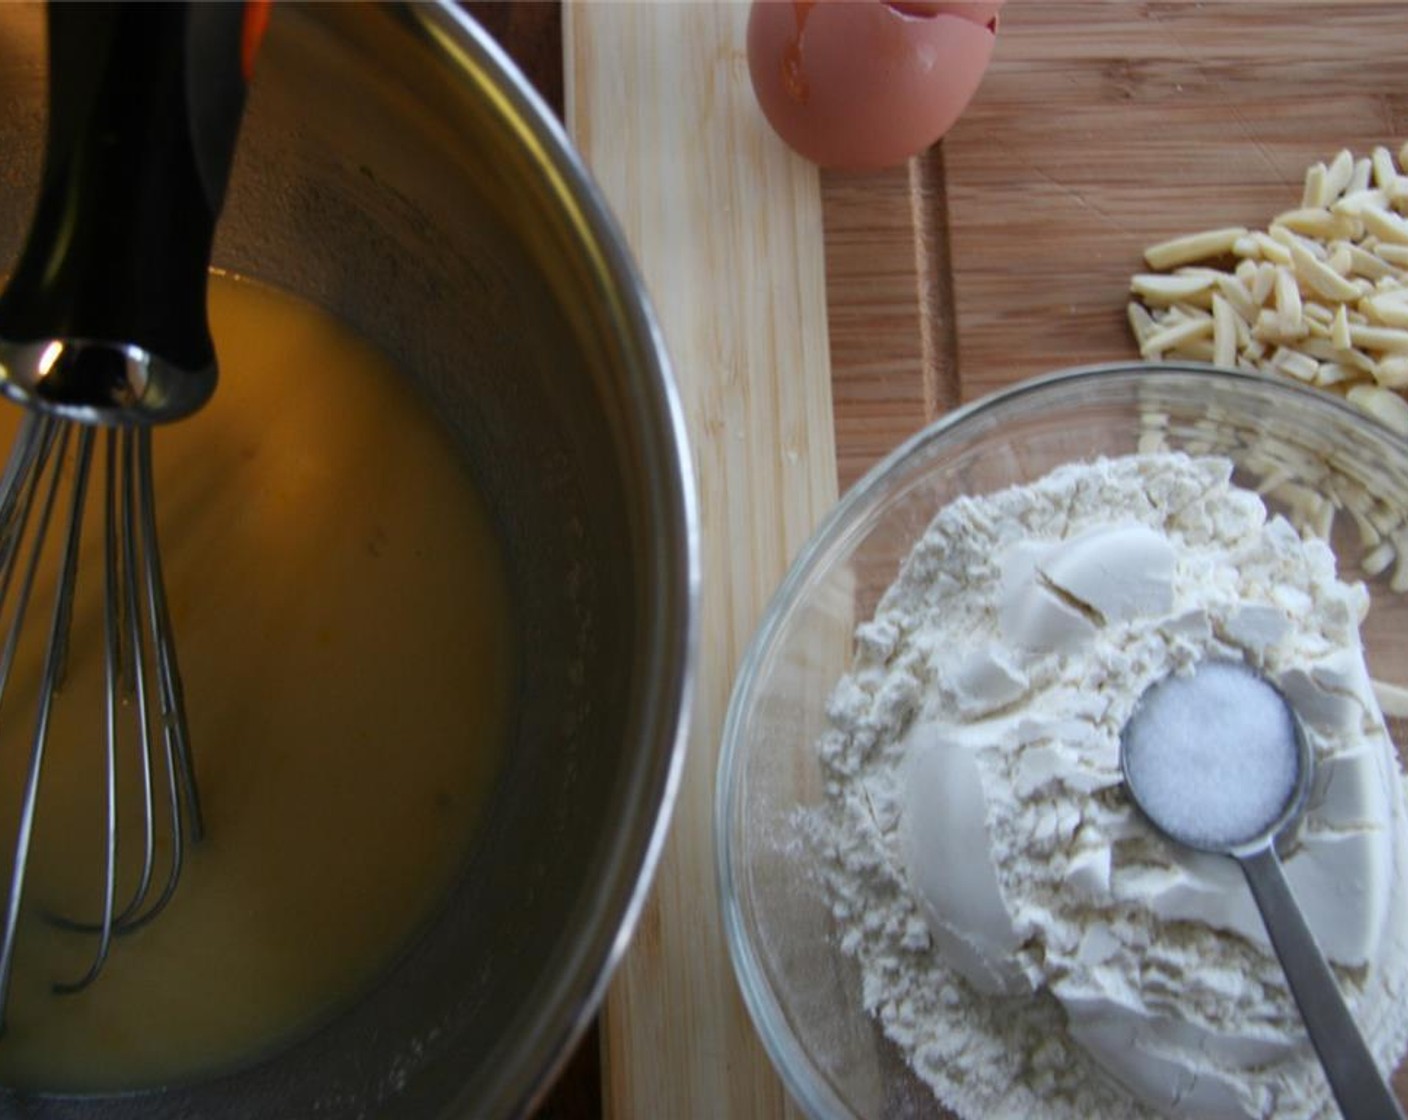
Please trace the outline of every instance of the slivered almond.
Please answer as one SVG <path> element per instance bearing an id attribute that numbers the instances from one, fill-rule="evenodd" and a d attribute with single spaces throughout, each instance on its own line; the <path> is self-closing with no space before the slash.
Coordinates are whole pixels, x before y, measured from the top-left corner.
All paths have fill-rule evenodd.
<path id="1" fill-rule="evenodd" d="M 1130 301 L 1127 305 L 1127 314 L 1131 330 L 1137 341 L 1142 342 L 1152 334 L 1156 328 L 1153 317 L 1143 305 L 1136 301 Z"/>
<path id="2" fill-rule="evenodd" d="M 1309 335 L 1309 327 L 1302 321 L 1299 326 L 1288 328 L 1284 318 L 1275 310 L 1268 308 L 1262 310 L 1252 328 L 1253 337 L 1258 340 L 1278 345 L 1289 345 Z"/>
<path id="3" fill-rule="evenodd" d="M 1360 565 L 1365 574 L 1372 578 L 1381 574 L 1393 564 L 1396 556 L 1395 548 L 1388 542 L 1382 542 L 1376 547 L 1369 551 L 1362 559 Z"/>
<path id="4" fill-rule="evenodd" d="M 1390 355 L 1379 361 L 1375 373 L 1375 378 L 1378 384 L 1386 388 L 1400 390 L 1408 387 L 1408 355 Z"/>
<path id="5" fill-rule="evenodd" d="M 1317 259 L 1322 259 L 1327 255 L 1323 243 L 1317 241 L 1312 237 L 1307 237 L 1293 230 L 1286 226 L 1273 223 L 1268 229 L 1268 235 L 1289 252 L 1294 247 L 1298 245 Z"/>
<path id="6" fill-rule="evenodd" d="M 1305 323 L 1303 315 L 1303 305 L 1295 275 L 1289 268 L 1282 268 L 1277 271 L 1274 288 L 1275 307 L 1279 331 L 1283 337 L 1293 337 L 1305 331 Z"/>
<path id="7" fill-rule="evenodd" d="M 1273 292 L 1277 271 L 1275 266 L 1269 263 L 1263 263 L 1258 266 L 1252 285 L 1252 297 L 1259 307 L 1264 305 Z"/>
<path id="8" fill-rule="evenodd" d="M 1215 353 L 1213 340 L 1209 337 L 1199 337 L 1187 340 L 1179 345 L 1178 350 L 1180 356 L 1190 360 L 1213 364 Z"/>
<path id="9" fill-rule="evenodd" d="M 1341 242 L 1336 247 L 1336 251 L 1343 248 L 1350 260 L 1350 274 L 1374 280 L 1392 276 L 1397 272 L 1392 265 L 1382 258 L 1356 244 Z"/>
<path id="10" fill-rule="evenodd" d="M 1384 208 L 1388 203 L 1388 196 L 1382 188 L 1365 189 L 1348 194 L 1337 200 L 1329 207 L 1331 213 L 1347 218 L 1356 217 L 1366 208 L 1373 206 Z"/>
<path id="11" fill-rule="evenodd" d="M 1319 364 L 1314 358 L 1287 347 L 1279 347 L 1273 354 L 1270 364 L 1273 369 L 1305 382 L 1313 383 L 1318 373 Z"/>
<path id="12" fill-rule="evenodd" d="M 1355 285 L 1319 260 L 1301 244 L 1291 244 L 1290 249 L 1293 265 L 1298 276 L 1315 291 L 1331 300 L 1344 301 L 1356 299 L 1359 293 Z"/>
<path id="13" fill-rule="evenodd" d="M 1353 345 L 1364 349 L 1395 353 L 1408 353 L 1408 330 L 1350 323 L 1349 332 Z"/>
<path id="14" fill-rule="evenodd" d="M 1337 347 L 1327 332 L 1324 336 L 1306 338 L 1297 347 L 1300 351 L 1322 361 L 1339 361 L 1341 357 L 1341 348 Z"/>
<path id="15" fill-rule="evenodd" d="M 1189 319 L 1167 327 L 1161 326 L 1141 343 L 1141 354 L 1146 358 L 1156 355 L 1161 355 L 1195 339 L 1209 337 L 1213 329 L 1213 320 L 1210 316 L 1204 319 Z"/>
<path id="16" fill-rule="evenodd" d="M 1336 348 L 1343 350 L 1349 350 L 1353 344 L 1349 329 L 1346 305 L 1341 303 L 1336 311 L 1331 327 L 1331 341 Z"/>
<path id="17" fill-rule="evenodd" d="M 1339 197 L 1349 183 L 1354 171 L 1354 160 L 1352 154 L 1346 149 L 1342 149 L 1334 158 L 1327 167 L 1325 189 L 1332 199 Z"/>
<path id="18" fill-rule="evenodd" d="M 1265 233 L 1257 231 L 1249 235 L 1256 248 L 1258 255 L 1266 261 L 1280 265 L 1287 265 L 1291 264 L 1289 251 L 1286 245 L 1275 237 L 1273 233 Z"/>
<path id="19" fill-rule="evenodd" d="M 1348 400 L 1401 435 L 1408 436 L 1408 402 L 1399 394 L 1377 385 L 1358 384 L 1350 387 L 1346 394 Z"/>
<path id="20" fill-rule="evenodd" d="M 1214 351 L 1212 361 L 1217 365 L 1224 367 L 1231 367 L 1235 365 L 1239 341 L 1238 322 L 1238 314 L 1229 301 L 1220 295 L 1214 295 L 1212 302 Z"/>
<path id="21" fill-rule="evenodd" d="M 1359 301 L 1358 307 L 1364 311 L 1370 320 L 1386 326 L 1404 328 L 1408 328 L 1408 304 L 1382 295 L 1367 297 Z"/>
<path id="22" fill-rule="evenodd" d="M 1360 216 L 1367 230 L 1384 241 L 1400 245 L 1408 246 L 1408 220 L 1386 209 L 1371 207 L 1366 207 Z"/>
<path id="23" fill-rule="evenodd" d="M 1168 275 L 1156 273 L 1147 273 L 1135 275 L 1131 281 L 1131 290 L 1147 300 L 1168 304 L 1210 289 L 1213 281 L 1202 275 Z"/>
<path id="24" fill-rule="evenodd" d="M 1335 313 L 1333 309 L 1312 299 L 1306 299 L 1302 295 L 1303 314 L 1308 321 L 1322 325 L 1328 328 L 1333 321 Z"/>
<path id="25" fill-rule="evenodd" d="M 1273 219 L 1272 228 L 1280 226 L 1302 235 L 1327 239 L 1351 236 L 1353 232 L 1353 222 L 1349 216 L 1334 213 L 1324 208 L 1303 208 L 1281 213 Z"/>
<path id="26" fill-rule="evenodd" d="M 1377 146 L 1372 150 L 1371 157 L 1373 169 L 1373 180 L 1378 189 L 1385 190 L 1390 188 L 1397 176 L 1398 172 L 1391 155 L 1387 148 L 1382 146 Z"/>
<path id="27" fill-rule="evenodd" d="M 1361 158 L 1355 161 L 1350 178 L 1344 189 L 1345 194 L 1353 193 L 1367 188 L 1371 180 L 1372 171 L 1370 158 Z"/>
<path id="28" fill-rule="evenodd" d="M 1302 207 L 1323 207 L 1328 205 L 1331 200 L 1327 186 L 1326 165 L 1318 162 L 1308 168 L 1305 177 L 1301 203 Z"/>
<path id="29" fill-rule="evenodd" d="M 1343 384 L 1354 377 L 1354 372 L 1337 362 L 1329 361 L 1321 361 L 1314 382 L 1319 387 L 1328 388 Z"/>
<path id="30" fill-rule="evenodd" d="M 1237 275 L 1223 274 L 1216 279 L 1217 288 L 1222 297 L 1241 319 L 1248 321 L 1254 320 L 1259 309 L 1249 289 Z"/>
<path id="31" fill-rule="evenodd" d="M 1244 227 L 1225 227 L 1174 238 L 1149 247 L 1144 252 L 1146 262 L 1150 268 L 1162 270 L 1171 269 L 1181 265 L 1223 256 L 1232 252 L 1234 244 L 1248 232 Z"/>
<path id="32" fill-rule="evenodd" d="M 1377 375 L 1378 364 L 1376 360 L 1352 346 L 1347 350 L 1339 351 L 1338 360 L 1356 369 L 1374 379 Z"/>

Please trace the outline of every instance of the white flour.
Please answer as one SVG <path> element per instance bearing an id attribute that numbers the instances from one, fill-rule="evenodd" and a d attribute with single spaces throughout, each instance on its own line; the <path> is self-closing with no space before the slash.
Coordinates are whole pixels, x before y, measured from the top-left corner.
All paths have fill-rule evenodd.
<path id="1" fill-rule="evenodd" d="M 842 948 L 860 964 L 864 1004 L 943 1103 L 964 1117 L 1143 1117 L 1152 1115 L 1331 1117 L 1335 1109 L 1239 871 L 1231 861 L 1174 850 L 1137 818 L 1119 787 L 1118 734 L 1134 703 L 1150 684 L 1210 656 L 1250 662 L 1284 690 L 1307 726 L 1320 774 L 1286 870 L 1373 1051 L 1391 1069 L 1408 1042 L 1408 842 L 1402 779 L 1365 671 L 1357 633 L 1368 596 L 1336 579 L 1331 551 L 1267 515 L 1258 497 L 1229 485 L 1230 463 L 1171 454 L 1138 456 L 1064 468 L 1033 485 L 951 504 L 935 520 L 858 636 L 854 666 L 834 691 L 820 751 L 828 796 L 809 820 Z"/>

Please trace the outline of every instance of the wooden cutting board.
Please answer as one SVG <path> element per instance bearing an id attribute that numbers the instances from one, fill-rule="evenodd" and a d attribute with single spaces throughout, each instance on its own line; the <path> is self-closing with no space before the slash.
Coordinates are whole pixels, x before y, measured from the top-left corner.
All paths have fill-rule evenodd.
<path id="1" fill-rule="evenodd" d="M 689 755 L 655 891 L 609 996 L 601 1040 L 607 1114 L 624 1117 L 746 1116 L 780 1114 L 785 1100 L 753 1038 L 725 959 L 711 840 L 712 792 L 718 745 L 735 669 L 771 591 L 836 494 L 818 172 L 778 145 L 754 108 L 740 52 L 747 7 L 728 3 L 592 3 L 564 7 L 566 117 L 571 133 L 615 209 L 649 286 L 674 364 L 690 435 L 699 496 L 702 627 Z"/>
<path id="2" fill-rule="evenodd" d="M 652 288 L 680 377 L 701 486 L 706 628 L 691 754 L 665 859 L 635 942 L 611 990 L 601 1033 L 606 1114 L 628 1120 L 785 1116 L 790 1110 L 736 997 L 719 921 L 710 832 L 714 763 L 730 678 L 750 626 L 805 534 L 835 494 L 908 435 L 949 407 L 1031 374 L 1069 365 L 1135 356 L 1123 321 L 1127 284 L 1145 245 L 1176 233 L 1226 224 L 1258 225 L 1298 202 L 1304 167 L 1347 146 L 1359 154 L 1408 139 L 1408 3 L 1194 2 L 1008 0 L 992 65 L 974 102 L 940 148 L 895 171 L 870 175 L 816 174 L 780 149 L 753 114 L 742 51 L 745 4 L 579 2 L 565 7 L 564 42 L 569 127 L 621 218 Z"/>

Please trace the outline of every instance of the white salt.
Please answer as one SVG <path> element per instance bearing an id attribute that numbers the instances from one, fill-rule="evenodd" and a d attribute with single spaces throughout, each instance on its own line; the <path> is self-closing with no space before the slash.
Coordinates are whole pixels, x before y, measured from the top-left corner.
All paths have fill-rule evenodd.
<path id="1" fill-rule="evenodd" d="M 1300 761 L 1293 715 L 1276 689 L 1252 670 L 1229 662 L 1207 661 L 1190 675 L 1169 677 L 1145 693 L 1124 735 L 1124 769 L 1133 796 L 1148 817 L 1174 839 L 1204 849 L 1226 849 L 1257 838 L 1278 820 L 1296 790 Z"/>

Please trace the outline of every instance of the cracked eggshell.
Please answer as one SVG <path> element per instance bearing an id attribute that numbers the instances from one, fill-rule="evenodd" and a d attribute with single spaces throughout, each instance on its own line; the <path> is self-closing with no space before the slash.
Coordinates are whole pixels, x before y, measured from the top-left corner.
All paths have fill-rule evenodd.
<path id="1" fill-rule="evenodd" d="M 895 165 L 931 146 L 955 123 L 978 87 L 995 45 L 999 2 L 932 2 L 905 0 L 754 0 L 748 21 L 747 50 L 750 75 L 759 106 L 776 132 L 800 154 L 822 166 L 867 171 Z"/>
<path id="2" fill-rule="evenodd" d="M 943 725 L 926 723 L 914 726 L 907 737 L 900 842 L 910 885 L 936 944 L 946 961 L 979 991 L 991 994 L 1029 993 L 1030 985 L 1014 957 L 1023 940 L 1004 901 L 991 854 L 992 844 L 987 821 L 987 799 L 981 774 L 969 744 L 951 736 Z"/>
<path id="3" fill-rule="evenodd" d="M 1173 607 L 1174 546 L 1165 535 L 1141 524 L 1100 526 L 1061 543 L 1037 566 L 1049 582 L 1108 622 L 1123 621 L 1146 615 L 1166 615 Z"/>
<path id="4" fill-rule="evenodd" d="M 1253 1068 L 1285 1059 L 1290 1050 L 1272 1039 L 1211 1033 L 1193 1024 L 1158 1015 L 1104 993 L 1069 991 L 1061 995 L 1072 1037 L 1114 1078 L 1140 1100 L 1164 1116 L 1202 1120 L 1243 1120 L 1252 1114 L 1246 1092 L 1236 1081 L 1235 1067 Z M 1215 1067 L 1204 1055 L 1212 1050 L 1233 1069 Z"/>

